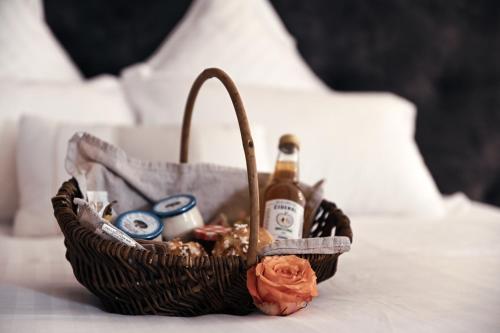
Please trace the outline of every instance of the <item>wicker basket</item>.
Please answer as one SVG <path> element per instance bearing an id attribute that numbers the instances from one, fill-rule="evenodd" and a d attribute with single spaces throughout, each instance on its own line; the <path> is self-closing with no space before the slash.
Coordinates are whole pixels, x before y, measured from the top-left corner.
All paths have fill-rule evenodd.
<path id="1" fill-rule="evenodd" d="M 256 249 L 259 224 L 259 203 L 258 182 L 253 143 L 244 107 L 236 87 L 227 74 L 220 69 L 210 68 L 201 73 L 195 81 L 188 96 L 184 117 L 182 132 L 180 163 L 187 163 L 189 134 L 192 113 L 196 97 L 203 83 L 214 76 L 223 83 L 229 93 L 237 115 L 247 164 L 251 208 L 250 215 L 250 241 L 247 261 L 237 256 L 223 257 L 213 256 L 194 258 L 185 258 L 166 254 L 165 244 L 157 242 L 140 242 L 146 246 L 146 251 L 134 249 L 120 243 L 102 239 L 78 223 L 73 198 L 82 196 L 74 179 L 65 182 L 52 200 L 55 216 L 65 237 L 66 257 L 72 266 L 74 274 L 78 281 L 101 300 L 106 310 L 123 314 L 152 314 L 178 316 L 192 316 L 213 313 L 246 314 L 255 309 L 246 286 L 246 270 L 259 260 Z M 330 236 L 334 227 L 336 236 L 347 236 L 352 240 L 352 233 L 349 220 L 333 203 L 323 201 L 315 214 L 309 237 Z M 308 259 L 320 282 L 332 277 L 336 271 L 339 254 L 308 254 L 301 257 Z"/>

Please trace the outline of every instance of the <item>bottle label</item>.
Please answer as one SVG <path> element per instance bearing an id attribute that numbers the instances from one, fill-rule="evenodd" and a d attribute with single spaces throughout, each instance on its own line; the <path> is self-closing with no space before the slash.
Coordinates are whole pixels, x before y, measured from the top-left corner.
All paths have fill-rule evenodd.
<path id="1" fill-rule="evenodd" d="M 302 233 L 304 214 L 304 208 L 299 204 L 293 201 L 284 199 L 268 200 L 265 205 L 264 223 L 264 227 L 273 235 L 274 239 L 295 239 L 302 238 Z"/>

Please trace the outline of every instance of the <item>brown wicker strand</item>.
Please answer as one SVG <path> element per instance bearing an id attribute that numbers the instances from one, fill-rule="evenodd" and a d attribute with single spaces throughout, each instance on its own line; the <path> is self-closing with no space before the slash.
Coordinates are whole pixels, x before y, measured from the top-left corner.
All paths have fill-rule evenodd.
<path id="1" fill-rule="evenodd" d="M 188 96 L 184 114 L 181 138 L 180 163 L 188 163 L 188 149 L 192 116 L 193 110 L 198 93 L 205 81 L 211 78 L 216 78 L 220 80 L 226 89 L 232 101 L 236 114 L 240 130 L 246 161 L 250 198 L 250 232 L 249 245 L 247 257 L 247 266 L 251 266 L 255 264 L 257 256 L 257 248 L 259 221 L 259 198 L 257 170 L 255 156 L 254 146 L 248 121 L 244 106 L 236 85 L 233 81 L 223 70 L 216 68 L 208 68 L 201 73 L 196 79 L 192 86 Z"/>

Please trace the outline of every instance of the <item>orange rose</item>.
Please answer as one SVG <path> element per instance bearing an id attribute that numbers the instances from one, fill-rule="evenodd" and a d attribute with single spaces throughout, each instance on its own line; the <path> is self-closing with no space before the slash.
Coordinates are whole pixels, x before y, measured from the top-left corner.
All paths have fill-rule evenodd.
<path id="1" fill-rule="evenodd" d="M 316 274 L 312 269 L 308 260 L 302 259 L 294 255 L 287 256 L 278 256 L 266 257 L 259 263 L 247 271 L 247 287 L 249 292 L 253 299 L 255 305 L 263 312 L 269 315 L 287 315 L 295 312 L 306 306 L 311 301 L 313 297 L 318 295 L 316 279 Z"/>

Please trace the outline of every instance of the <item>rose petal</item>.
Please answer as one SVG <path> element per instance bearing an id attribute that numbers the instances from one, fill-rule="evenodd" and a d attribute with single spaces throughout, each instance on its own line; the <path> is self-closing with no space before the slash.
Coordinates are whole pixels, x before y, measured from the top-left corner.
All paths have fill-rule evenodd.
<path id="1" fill-rule="evenodd" d="M 305 302 L 298 302 L 296 303 L 286 303 L 281 305 L 282 311 L 281 315 L 288 315 L 296 312 L 302 309 L 307 306 L 307 303 Z"/>
<path id="2" fill-rule="evenodd" d="M 279 315 L 281 314 L 281 310 L 279 305 L 277 303 L 273 303 L 263 302 L 261 303 L 255 303 L 256 306 L 259 310 L 268 315 Z"/>
<path id="3" fill-rule="evenodd" d="M 257 290 L 256 283 L 255 266 L 247 270 L 247 288 L 255 303 L 256 302 L 262 302 L 262 299 L 261 299 Z"/>
<path id="4" fill-rule="evenodd" d="M 264 285 L 265 285 L 269 288 L 275 289 L 285 293 L 290 293 L 288 292 L 297 293 L 309 293 L 309 290 L 311 290 L 311 283 L 316 284 L 316 279 L 303 280 L 290 282 L 284 279 L 278 277 L 273 281 L 262 275 L 258 277 L 258 283 Z"/>
<path id="5" fill-rule="evenodd" d="M 289 315 L 298 311 L 302 309 L 307 306 L 307 302 L 285 303 L 281 304 L 266 302 L 258 303 L 255 304 L 258 309 L 264 313 L 268 315 L 272 315 L 274 316 L 279 315 L 284 316 Z"/>
<path id="6" fill-rule="evenodd" d="M 279 290 L 279 288 L 273 288 L 266 284 L 267 283 L 262 283 L 262 280 L 257 280 L 257 291 L 262 300 L 262 301 L 273 302 L 297 302 L 297 295 L 293 293 L 287 293 Z"/>
<path id="7" fill-rule="evenodd" d="M 318 292 L 309 285 L 311 284 L 304 284 L 298 288 L 291 288 L 290 286 L 282 285 L 275 287 L 266 283 L 266 281 L 262 279 L 257 279 L 257 291 L 261 297 L 265 301 L 278 301 L 295 302 L 299 300 L 303 300 L 310 301 L 312 297 L 311 293 L 316 293 Z"/>

